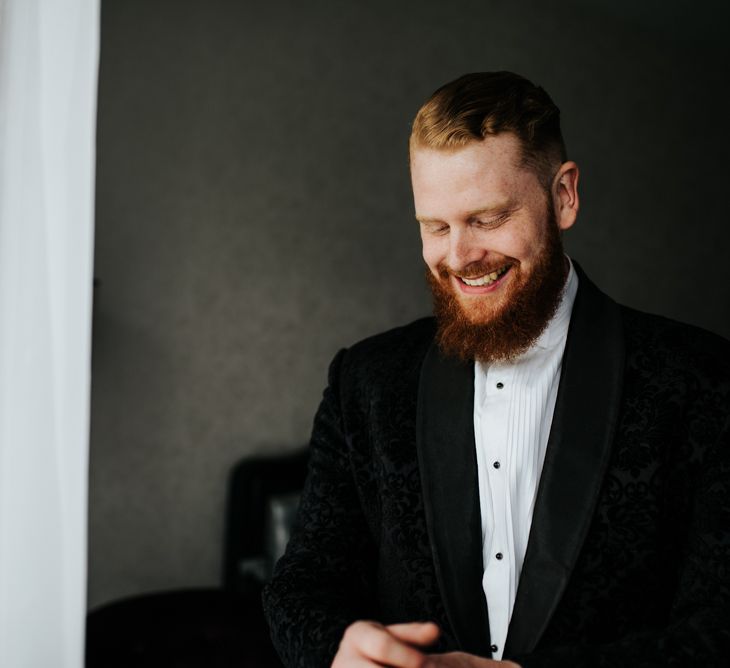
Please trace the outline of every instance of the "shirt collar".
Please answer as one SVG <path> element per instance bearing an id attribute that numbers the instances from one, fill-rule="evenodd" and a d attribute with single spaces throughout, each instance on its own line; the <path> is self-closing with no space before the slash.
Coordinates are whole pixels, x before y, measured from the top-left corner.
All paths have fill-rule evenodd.
<path id="1" fill-rule="evenodd" d="M 559 305 L 554 316 L 549 322 L 540 336 L 533 346 L 543 349 L 549 349 L 566 339 L 568 330 L 573 306 L 578 287 L 578 276 L 569 257 L 566 256 L 569 266 L 569 270 Z"/>
<path id="2" fill-rule="evenodd" d="M 531 347 L 516 359 L 510 362 L 497 362 L 492 366 L 510 366 L 523 363 L 546 354 L 550 350 L 564 343 L 566 339 L 573 307 L 578 287 L 578 276 L 569 257 L 565 256 L 569 264 L 569 271 L 564 285 L 560 302 L 554 315 L 545 328 L 541 335 Z M 478 361 L 475 366 L 477 385 L 483 381 L 488 366 Z"/>
<path id="3" fill-rule="evenodd" d="M 578 277 L 570 259 L 566 255 L 569 265 L 569 270 L 563 290 L 560 303 L 554 315 L 539 338 L 527 351 L 511 362 L 498 362 L 491 365 L 476 361 L 475 366 L 475 406 L 481 406 L 485 400 L 486 392 L 486 376 L 488 368 L 492 367 L 504 369 L 521 365 L 534 363 L 540 358 L 546 358 L 551 355 L 550 351 L 565 343 L 573 307 L 578 287 Z"/>

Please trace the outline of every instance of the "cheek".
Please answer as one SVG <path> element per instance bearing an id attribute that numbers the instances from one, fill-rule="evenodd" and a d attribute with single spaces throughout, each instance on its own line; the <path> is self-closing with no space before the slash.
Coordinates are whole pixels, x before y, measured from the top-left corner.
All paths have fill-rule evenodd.
<path id="1" fill-rule="evenodd" d="M 422 239 L 422 254 L 424 261 L 435 275 L 436 273 L 436 268 L 438 264 L 445 260 L 448 248 L 448 246 L 437 241 Z"/>
<path id="2" fill-rule="evenodd" d="M 504 256 L 513 258 L 523 263 L 530 263 L 533 257 L 542 245 L 542 240 L 529 230 L 519 229 L 518 231 L 510 230 L 510 232 L 495 236 L 492 241 L 491 248 L 493 252 L 498 253 Z"/>
<path id="3" fill-rule="evenodd" d="M 534 263 L 537 261 L 545 247 L 547 240 L 546 235 L 539 232 L 534 235 L 534 236 L 521 240 L 520 249 L 525 262 Z"/>

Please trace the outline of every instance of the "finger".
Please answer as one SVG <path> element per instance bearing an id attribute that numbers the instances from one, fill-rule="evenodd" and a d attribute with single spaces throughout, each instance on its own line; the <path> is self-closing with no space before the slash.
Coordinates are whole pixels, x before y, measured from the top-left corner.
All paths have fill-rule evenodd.
<path id="1" fill-rule="evenodd" d="M 446 654 L 433 654 L 428 656 L 422 668 L 471 668 L 471 664 L 464 661 L 460 654 L 461 653 L 448 653 Z"/>
<path id="2" fill-rule="evenodd" d="M 346 657 L 338 654 L 335 658 L 330 668 L 383 668 L 381 664 L 364 657 Z"/>
<path id="3" fill-rule="evenodd" d="M 397 638 L 406 642 L 421 645 L 429 645 L 436 641 L 440 634 L 440 629 L 434 622 L 417 622 L 415 623 L 404 623 L 390 625 L 385 628 Z"/>
<path id="4" fill-rule="evenodd" d="M 425 658 L 423 654 L 395 636 L 383 626 L 369 622 L 358 622 L 348 627 L 344 635 L 341 650 L 356 657 L 364 657 L 380 664 L 384 664 L 396 668 L 420 668 Z"/>
<path id="5" fill-rule="evenodd" d="M 379 665 L 363 657 L 359 657 L 347 655 L 339 651 L 335 656 L 331 665 L 330 668 L 373 668 Z"/>
<path id="6" fill-rule="evenodd" d="M 435 654 L 429 655 L 421 668 L 507 668 L 507 666 L 515 666 L 509 662 L 505 663 L 500 661 L 496 661 L 461 652 L 451 652 L 444 654 Z"/>

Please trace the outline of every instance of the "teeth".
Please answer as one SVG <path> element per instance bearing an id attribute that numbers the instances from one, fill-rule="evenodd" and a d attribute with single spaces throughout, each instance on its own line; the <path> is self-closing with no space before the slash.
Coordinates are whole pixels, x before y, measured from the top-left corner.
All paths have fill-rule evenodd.
<path id="1" fill-rule="evenodd" d="M 477 287 L 489 285 L 496 281 L 497 279 L 507 271 L 508 267 L 503 267 L 503 268 L 485 275 L 481 277 L 473 279 L 462 278 L 461 280 L 466 284 L 473 287 Z"/>
<path id="2" fill-rule="evenodd" d="M 487 275 L 482 277 L 478 279 L 462 279 L 465 284 L 476 287 L 488 285 L 494 282 L 494 279 L 491 278 L 491 275 Z"/>

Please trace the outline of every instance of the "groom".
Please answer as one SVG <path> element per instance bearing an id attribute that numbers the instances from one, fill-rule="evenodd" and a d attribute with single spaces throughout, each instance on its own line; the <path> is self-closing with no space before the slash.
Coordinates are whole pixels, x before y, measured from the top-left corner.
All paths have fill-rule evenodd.
<path id="1" fill-rule="evenodd" d="M 560 235 L 575 223 L 578 211 L 578 165 L 567 159 L 557 108 L 545 91 L 514 73 L 468 74 L 440 88 L 417 112 L 410 140 L 410 161 L 415 207 L 436 315 L 363 341 L 336 355 L 312 434 L 310 469 L 292 538 L 263 599 L 277 649 L 288 666 L 509 667 L 725 666 L 730 653 L 730 345 L 705 331 L 616 305 L 564 254 Z"/>

